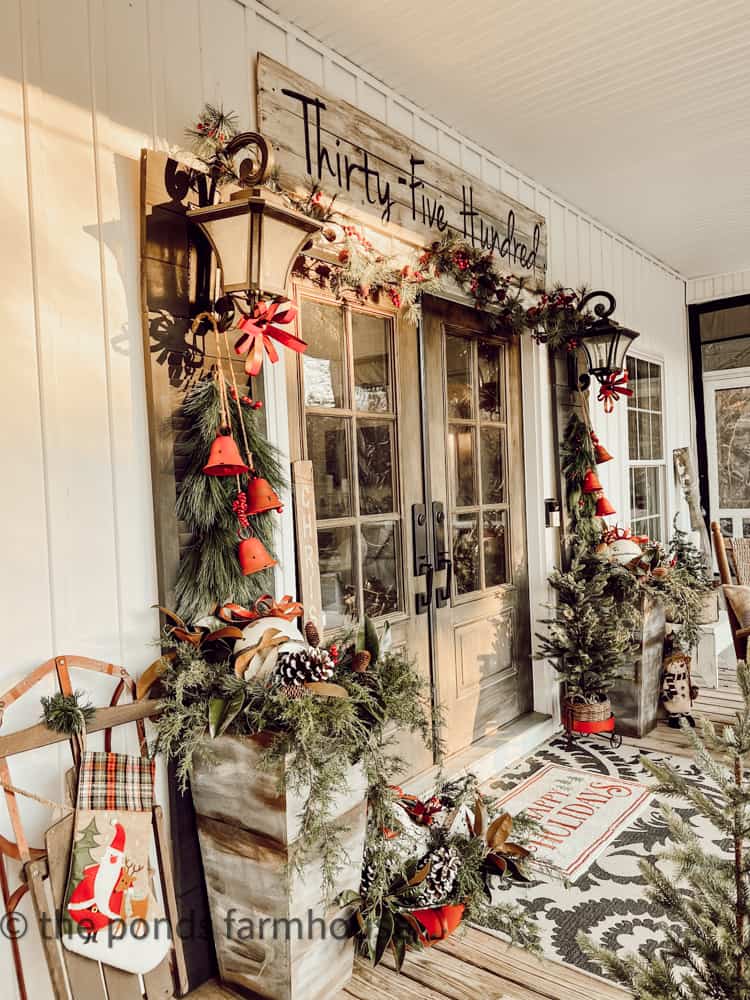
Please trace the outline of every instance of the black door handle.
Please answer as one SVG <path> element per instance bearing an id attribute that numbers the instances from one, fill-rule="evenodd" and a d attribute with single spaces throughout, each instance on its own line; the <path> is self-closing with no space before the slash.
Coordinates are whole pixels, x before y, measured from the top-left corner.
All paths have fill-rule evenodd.
<path id="1" fill-rule="evenodd" d="M 452 584 L 452 560 L 449 558 L 447 550 L 438 554 L 438 558 L 436 570 L 438 571 L 446 569 L 446 579 L 444 587 L 438 587 L 435 592 L 435 601 L 436 607 L 440 608 L 444 607 L 450 603 Z"/>
<path id="2" fill-rule="evenodd" d="M 446 517 L 442 502 L 434 501 L 432 505 L 433 536 L 436 561 L 436 572 L 446 571 L 445 587 L 438 587 L 435 592 L 435 599 L 436 607 L 440 608 L 444 607 L 450 603 L 452 584 L 452 563 L 449 551 L 446 546 Z"/>
<path id="3" fill-rule="evenodd" d="M 417 575 L 425 575 L 426 579 L 425 583 L 426 589 L 424 594 L 416 593 L 416 615 L 425 614 L 432 602 L 433 596 L 434 570 L 432 565 L 429 561 L 424 563 L 420 567 L 421 572 Z"/>

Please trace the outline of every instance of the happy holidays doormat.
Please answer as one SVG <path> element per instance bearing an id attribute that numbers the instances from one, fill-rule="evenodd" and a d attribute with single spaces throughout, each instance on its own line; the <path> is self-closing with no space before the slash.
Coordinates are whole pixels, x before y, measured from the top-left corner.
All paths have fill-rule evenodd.
<path id="1" fill-rule="evenodd" d="M 584 873 L 609 843 L 641 813 L 651 799 L 651 791 L 646 784 L 613 776 L 603 776 L 586 769 L 573 768 L 562 764 L 549 763 L 497 800 L 498 807 L 515 815 L 522 812 L 539 825 L 539 830 L 530 838 L 528 845 L 535 856 L 565 879 L 573 881 Z"/>
<path id="2" fill-rule="evenodd" d="M 603 969 L 580 950 L 575 939 L 580 930 L 597 943 L 625 954 L 644 946 L 648 954 L 655 954 L 666 942 L 665 932 L 670 923 L 663 911 L 644 898 L 645 881 L 639 869 L 639 861 L 653 858 L 671 845 L 669 831 L 655 795 L 650 798 L 641 811 L 618 829 L 590 864 L 569 882 L 544 877 L 525 886 L 506 887 L 500 880 L 493 896 L 499 902 L 505 890 L 530 911 L 538 923 L 544 956 L 601 977 Z M 719 800 L 713 784 L 690 757 L 672 756 L 627 745 L 615 751 L 606 740 L 579 739 L 570 747 L 564 737 L 557 737 L 508 770 L 489 780 L 482 789 L 491 795 L 507 799 L 510 813 L 516 812 L 518 804 L 509 794 L 550 765 L 584 771 L 594 779 L 622 781 L 646 785 L 654 781 L 639 761 L 641 756 L 669 763 L 716 804 Z M 726 854 L 727 841 L 686 801 L 671 798 L 668 803 L 717 857 Z"/>

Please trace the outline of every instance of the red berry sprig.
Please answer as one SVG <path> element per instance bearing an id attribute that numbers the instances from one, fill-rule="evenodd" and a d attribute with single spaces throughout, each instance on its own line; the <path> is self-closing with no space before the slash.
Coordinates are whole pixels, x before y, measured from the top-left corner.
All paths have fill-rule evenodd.
<path id="1" fill-rule="evenodd" d="M 235 499 L 232 504 L 232 508 L 237 518 L 239 525 L 243 528 L 249 527 L 249 520 L 247 500 L 247 494 L 243 491 L 239 491 Z"/>

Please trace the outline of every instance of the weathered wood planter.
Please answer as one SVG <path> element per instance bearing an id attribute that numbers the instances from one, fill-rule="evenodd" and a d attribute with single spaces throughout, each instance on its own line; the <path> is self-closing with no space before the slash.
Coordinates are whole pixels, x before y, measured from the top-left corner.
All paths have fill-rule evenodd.
<path id="1" fill-rule="evenodd" d="M 646 599 L 642 608 L 643 618 L 639 656 L 618 681 L 609 694 L 618 733 L 625 736 L 642 737 L 656 727 L 660 699 L 663 653 L 666 625 L 664 608 L 660 602 Z"/>
<path id="2" fill-rule="evenodd" d="M 223 736 L 216 740 L 214 761 L 196 766 L 191 784 L 221 980 L 244 995 L 272 1000 L 325 1000 L 336 995 L 353 973 L 354 942 L 345 936 L 346 910 L 324 906 L 319 864 L 312 863 L 286 881 L 283 872 L 299 838 L 298 820 L 305 798 L 278 791 L 281 770 L 261 770 L 258 764 L 269 738 L 262 736 L 249 738 Z M 339 879 L 335 892 L 359 888 L 365 837 L 366 809 L 366 784 L 361 768 L 353 767 L 347 791 L 334 808 L 342 829 L 349 828 L 343 839 L 349 861 Z"/>

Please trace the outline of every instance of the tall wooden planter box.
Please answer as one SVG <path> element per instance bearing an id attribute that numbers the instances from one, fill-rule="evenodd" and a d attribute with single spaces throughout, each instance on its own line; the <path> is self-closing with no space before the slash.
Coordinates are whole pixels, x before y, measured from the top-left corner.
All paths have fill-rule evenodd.
<path id="1" fill-rule="evenodd" d="M 284 870 L 299 840 L 299 819 L 305 797 L 279 793 L 280 770 L 260 770 L 260 759 L 269 737 L 250 738 L 223 736 L 214 741 L 215 760 L 196 766 L 191 783 L 214 936 L 221 980 L 243 995 L 278 1000 L 328 1000 L 340 991 L 352 974 L 354 943 L 343 935 L 349 911 L 324 906 L 320 865 L 313 862 L 285 881 Z M 359 888 L 366 829 L 366 783 L 361 767 L 352 767 L 347 791 L 333 809 L 340 828 L 349 828 L 343 839 L 349 860 L 338 881 L 335 892 Z"/>
<path id="2" fill-rule="evenodd" d="M 632 665 L 625 670 L 613 689 L 609 693 L 613 713 L 616 718 L 616 731 L 622 735 L 641 738 L 656 726 L 660 699 L 664 642 L 666 631 L 666 619 L 662 602 L 645 599 L 642 609 L 643 617 L 639 655 Z"/>

